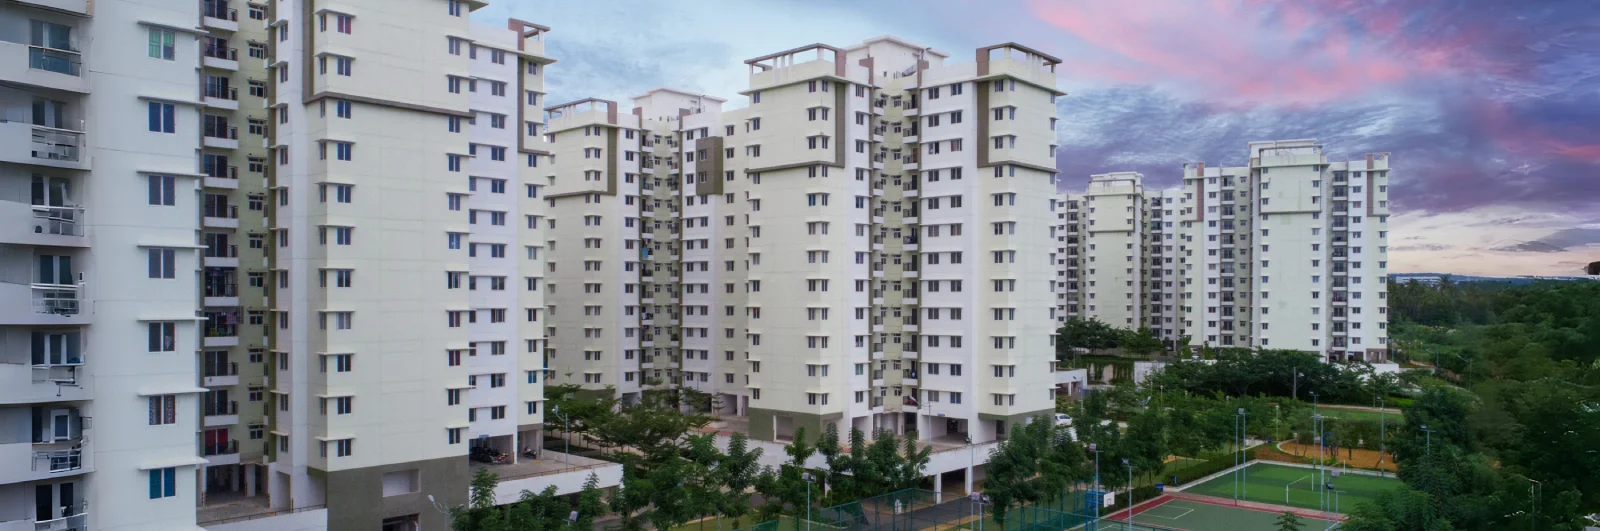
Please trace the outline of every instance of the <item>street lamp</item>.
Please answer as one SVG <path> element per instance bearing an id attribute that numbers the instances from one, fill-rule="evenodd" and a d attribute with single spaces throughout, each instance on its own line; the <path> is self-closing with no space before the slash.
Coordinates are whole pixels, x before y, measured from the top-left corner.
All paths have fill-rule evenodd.
<path id="1" fill-rule="evenodd" d="M 1385 398 L 1379 395 L 1378 400 L 1380 411 L 1380 463 L 1385 455 L 1386 447 L 1386 411 L 1384 408 Z M 1379 471 L 1381 477 L 1382 473 L 1382 469 L 1380 466 Z"/>
<path id="2" fill-rule="evenodd" d="M 810 491 L 814 476 L 809 473 L 803 473 L 802 478 L 806 483 L 806 503 L 807 507 L 806 526 L 806 531 L 811 531 L 811 525 L 812 517 L 810 501 Z"/>
<path id="3" fill-rule="evenodd" d="M 1132 467 L 1128 458 L 1122 458 L 1122 462 L 1128 470 L 1128 476 L 1129 480 L 1128 487 L 1128 497 L 1127 501 L 1128 507 L 1128 513 L 1127 520 L 1130 528 L 1133 524 L 1133 492 Z"/>
<path id="4" fill-rule="evenodd" d="M 568 416 L 560 413 L 558 405 L 551 407 L 551 412 L 563 421 L 563 457 L 562 462 L 566 465 L 569 461 L 570 457 L 569 427 Z"/>
<path id="5" fill-rule="evenodd" d="M 1431 457 L 1431 433 L 1433 430 L 1429 429 L 1427 425 L 1423 424 L 1424 425 L 1420 425 L 1420 430 L 1425 432 L 1426 455 Z"/>
<path id="6" fill-rule="evenodd" d="M 1097 497 L 1094 501 L 1094 510 L 1091 516 L 1097 521 L 1099 517 L 1099 512 L 1100 508 L 1103 503 L 1103 491 L 1101 491 L 1099 465 L 1101 452 L 1098 448 L 1098 444 L 1092 443 L 1089 446 L 1089 450 L 1095 454 L 1095 460 L 1094 491 Z"/>
<path id="7" fill-rule="evenodd" d="M 1244 498 L 1248 500 L 1248 453 L 1247 449 L 1248 427 L 1248 415 L 1245 409 L 1241 407 L 1236 411 L 1240 420 L 1240 456 L 1239 458 L 1241 466 L 1240 470 L 1242 477 L 1240 484 L 1242 488 Z"/>
<path id="8" fill-rule="evenodd" d="M 1531 524 L 1530 527 L 1531 531 L 1537 531 L 1537 516 L 1539 508 L 1539 499 L 1542 495 L 1542 482 L 1529 478 L 1524 478 L 1531 482 L 1530 487 L 1530 501 L 1531 509 L 1530 520 Z"/>

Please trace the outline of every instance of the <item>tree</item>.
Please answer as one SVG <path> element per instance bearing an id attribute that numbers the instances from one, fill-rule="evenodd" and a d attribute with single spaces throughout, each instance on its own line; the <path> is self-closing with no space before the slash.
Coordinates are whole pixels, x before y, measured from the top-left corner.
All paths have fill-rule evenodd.
<path id="1" fill-rule="evenodd" d="M 1092 316 L 1090 319 L 1069 318 L 1058 330 L 1056 345 L 1057 359 L 1062 361 L 1076 357 L 1078 349 L 1090 351 L 1117 347 L 1118 341 L 1118 330 Z"/>
<path id="2" fill-rule="evenodd" d="M 1276 522 L 1278 531 L 1300 531 L 1302 527 L 1301 517 L 1291 511 L 1284 511 L 1279 517 Z"/>
<path id="3" fill-rule="evenodd" d="M 1155 332 L 1147 328 L 1142 327 L 1135 330 L 1131 329 L 1119 330 L 1119 345 L 1124 352 L 1138 356 L 1147 356 L 1161 351 L 1165 346 Z"/>
<path id="4" fill-rule="evenodd" d="M 750 492 L 762 472 L 759 460 L 763 453 L 761 448 L 749 449 L 747 436 L 743 433 L 736 432 L 731 437 L 717 470 L 717 483 L 725 488 L 725 493 L 720 499 L 719 513 L 737 520 L 750 512 Z"/>

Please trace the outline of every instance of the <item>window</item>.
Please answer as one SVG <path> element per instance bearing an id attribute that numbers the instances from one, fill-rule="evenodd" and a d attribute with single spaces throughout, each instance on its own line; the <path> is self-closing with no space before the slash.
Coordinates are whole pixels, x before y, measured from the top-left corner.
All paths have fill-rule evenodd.
<path id="1" fill-rule="evenodd" d="M 176 423 L 176 395 L 160 395 L 148 397 L 148 406 L 149 412 L 148 425 L 167 425 Z"/>
<path id="2" fill-rule="evenodd" d="M 154 28 L 150 28 L 148 35 L 149 40 L 148 53 L 149 57 L 166 60 L 175 60 L 175 31 Z"/>
<path id="3" fill-rule="evenodd" d="M 175 206 L 175 178 L 171 176 L 155 175 L 150 175 L 148 178 L 148 204 L 156 206 Z"/>
<path id="4" fill-rule="evenodd" d="M 447 440 L 448 444 L 460 444 L 462 440 L 462 435 L 465 429 L 466 428 L 447 428 Z"/>
<path id="5" fill-rule="evenodd" d="M 174 104 L 157 102 L 148 102 L 148 127 L 150 132 L 171 133 L 175 133 L 175 108 Z"/>
<path id="6" fill-rule="evenodd" d="M 148 352 L 172 352 L 176 351 L 176 323 L 172 322 L 152 322 L 148 324 Z"/>
<path id="7" fill-rule="evenodd" d="M 156 499 L 176 496 L 176 468 L 172 467 L 162 468 L 148 470 L 149 486 L 149 499 Z"/>
<path id="8" fill-rule="evenodd" d="M 173 249 L 155 248 L 147 249 L 148 259 L 148 278 L 155 279 L 175 279 L 175 257 L 176 251 Z"/>
<path id="9" fill-rule="evenodd" d="M 348 100 L 334 100 L 336 109 L 336 117 L 341 118 L 348 119 L 352 117 L 352 111 L 353 103 Z"/>

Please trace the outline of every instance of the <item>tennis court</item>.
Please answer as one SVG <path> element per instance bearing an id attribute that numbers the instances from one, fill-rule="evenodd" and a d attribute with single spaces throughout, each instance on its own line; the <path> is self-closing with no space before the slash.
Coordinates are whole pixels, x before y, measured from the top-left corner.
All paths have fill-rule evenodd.
<path id="1" fill-rule="evenodd" d="M 1314 469 L 1257 462 L 1250 465 L 1242 473 L 1238 470 L 1221 475 L 1203 483 L 1187 488 L 1184 492 L 1229 499 L 1234 499 L 1237 480 L 1244 479 L 1240 499 L 1256 502 L 1284 505 L 1303 509 L 1322 510 L 1325 503 L 1327 511 L 1347 513 L 1359 503 L 1374 500 L 1401 485 L 1399 479 L 1351 473 L 1343 473 L 1334 478 L 1333 469 L 1326 470 L 1324 479 L 1334 487 L 1320 494 L 1318 472 Z"/>
<path id="2" fill-rule="evenodd" d="M 1136 507 L 1130 523 L 1126 511 L 1120 511 L 1101 520 L 1093 531 L 1278 531 L 1277 520 L 1282 514 L 1265 510 L 1226 506 L 1198 501 L 1163 497 Z M 1302 529 L 1306 531 L 1322 531 L 1336 527 L 1338 522 L 1302 517 Z"/>

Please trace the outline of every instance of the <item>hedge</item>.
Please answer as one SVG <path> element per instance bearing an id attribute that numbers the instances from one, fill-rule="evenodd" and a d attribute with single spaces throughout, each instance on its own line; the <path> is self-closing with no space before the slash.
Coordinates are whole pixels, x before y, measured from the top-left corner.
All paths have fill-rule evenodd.
<path id="1" fill-rule="evenodd" d="M 1215 456 L 1198 464 L 1176 471 L 1171 477 L 1166 478 L 1171 486 L 1182 485 L 1228 469 L 1236 465 L 1233 453 Z M 1245 451 L 1246 460 L 1254 460 L 1256 456 L 1256 448 L 1250 448 Z"/>

